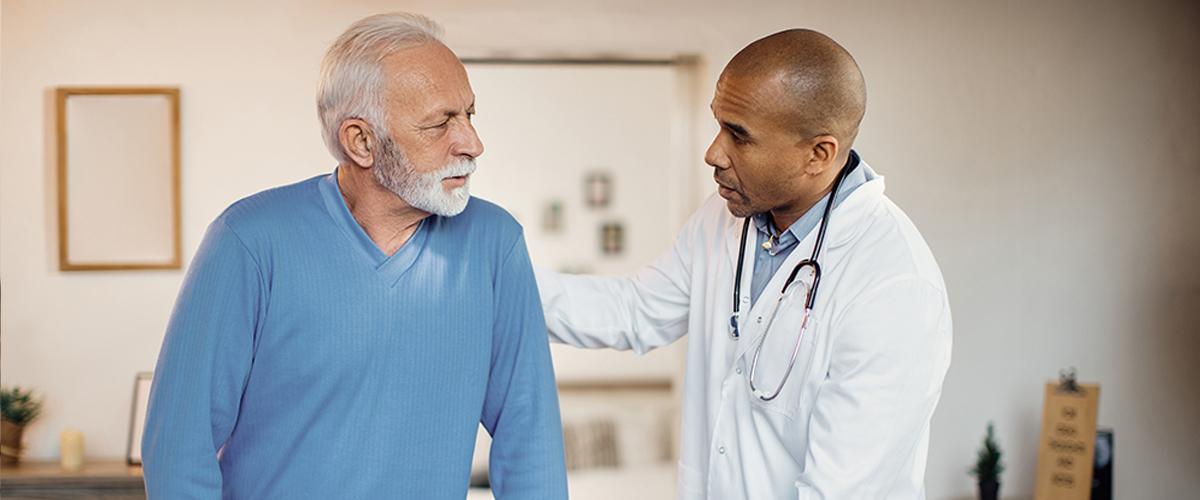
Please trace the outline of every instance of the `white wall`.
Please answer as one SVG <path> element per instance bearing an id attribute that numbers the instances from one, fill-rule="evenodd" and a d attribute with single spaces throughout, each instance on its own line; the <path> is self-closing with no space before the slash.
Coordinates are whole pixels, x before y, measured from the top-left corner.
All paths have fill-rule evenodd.
<path id="1" fill-rule="evenodd" d="M 122 456 L 133 372 L 151 368 L 182 272 L 64 273 L 57 272 L 49 88 L 59 85 L 174 84 L 182 87 L 184 258 L 190 258 L 206 224 L 229 202 L 254 191 L 329 170 L 333 164 L 321 145 L 312 104 L 317 67 L 324 48 L 349 22 L 369 13 L 402 8 L 429 14 L 445 24 L 451 46 L 461 52 L 695 54 L 702 58 L 694 165 L 715 128 L 707 117 L 706 103 L 720 66 L 745 43 L 783 27 L 810 26 L 832 35 L 856 55 L 867 77 L 871 101 L 858 148 L 888 179 L 890 195 L 916 220 L 938 257 L 949 285 L 956 322 L 955 357 L 935 421 L 928 471 L 930 499 L 968 497 L 973 487 L 965 472 L 987 419 L 995 420 L 1008 457 L 1005 493 L 1024 496 L 1031 492 L 1042 383 L 1064 366 L 1077 365 L 1084 380 L 1102 384 L 1100 419 L 1117 430 L 1117 494 L 1124 498 L 1186 498 L 1200 488 L 1200 410 L 1197 325 L 1200 314 L 1200 149 L 1199 8 L 1192 2 L 794 2 L 621 1 L 535 2 L 499 8 L 483 0 L 318 2 L 3 1 L 0 22 L 0 259 L 3 383 L 37 386 L 48 396 L 47 411 L 28 436 L 33 457 L 55 457 L 57 432 L 67 425 L 83 428 L 92 457 Z M 696 199 L 712 188 L 698 175 Z"/>

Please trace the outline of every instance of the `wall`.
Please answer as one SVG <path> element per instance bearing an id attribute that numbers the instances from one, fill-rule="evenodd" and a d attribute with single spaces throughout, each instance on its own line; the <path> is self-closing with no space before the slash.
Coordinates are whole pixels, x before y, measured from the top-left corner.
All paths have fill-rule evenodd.
<path id="1" fill-rule="evenodd" d="M 325 46 L 350 22 L 369 13 L 401 8 L 430 14 L 446 26 L 450 45 L 460 52 L 694 54 L 701 57 L 693 164 L 703 172 L 699 154 L 715 130 L 705 106 L 720 68 L 741 46 L 760 36 L 791 25 L 815 27 L 840 40 L 859 59 L 868 81 L 871 103 L 857 148 L 888 179 L 889 193 L 916 221 L 940 260 L 950 291 L 956 322 L 955 357 L 935 421 L 927 478 L 931 499 L 969 497 L 974 487 L 965 472 L 987 420 L 994 420 L 1008 457 L 1005 494 L 1030 494 L 1043 382 L 1065 366 L 1077 366 L 1084 380 L 1102 384 L 1100 423 L 1116 428 L 1118 496 L 1125 498 L 1186 498 L 1200 488 L 1200 412 L 1197 323 L 1200 319 L 1200 164 L 1199 7 L 1190 2 L 829 2 L 763 1 L 748 7 L 731 2 L 635 1 L 527 2 L 498 7 L 483 1 L 158 2 L 3 1 L 0 31 L 0 274 L 5 293 L 0 304 L 3 382 L 36 386 L 48 396 L 46 414 L 29 434 L 33 457 L 55 457 L 57 432 L 69 424 L 85 431 L 90 456 L 122 456 L 133 372 L 152 367 L 182 272 L 66 273 L 56 271 L 49 88 L 62 84 L 175 84 L 183 87 L 184 258 L 190 258 L 207 223 L 228 203 L 257 190 L 327 171 L 334 165 L 320 143 L 312 102 L 318 63 Z M 696 200 L 712 190 L 704 174 L 696 176 Z"/>

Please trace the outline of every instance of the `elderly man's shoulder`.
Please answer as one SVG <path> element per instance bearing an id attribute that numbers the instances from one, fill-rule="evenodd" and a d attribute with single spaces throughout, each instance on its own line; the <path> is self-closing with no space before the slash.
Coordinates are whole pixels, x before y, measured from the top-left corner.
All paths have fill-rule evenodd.
<path id="1" fill-rule="evenodd" d="M 512 237 L 520 234 L 523 230 L 522 226 L 512 214 L 502 207 L 493 202 L 472 195 L 465 210 L 457 216 L 449 218 L 450 223 L 466 224 L 468 229 L 472 231 L 484 230 L 494 232 L 498 235 Z"/>
<path id="2" fill-rule="evenodd" d="M 326 175 L 321 175 L 291 184 L 267 189 L 242 198 L 229 205 L 217 219 L 234 229 L 263 229 L 277 227 L 286 227 L 290 223 L 295 223 L 313 215 L 320 215 L 324 210 L 318 184 Z"/>

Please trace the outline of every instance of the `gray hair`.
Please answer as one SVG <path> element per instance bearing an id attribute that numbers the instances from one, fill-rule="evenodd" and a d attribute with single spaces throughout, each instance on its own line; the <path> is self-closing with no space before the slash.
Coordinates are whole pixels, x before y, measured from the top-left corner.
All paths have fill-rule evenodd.
<path id="1" fill-rule="evenodd" d="M 388 13 L 370 16 L 355 22 L 334 42 L 323 59 L 317 94 L 317 106 L 325 143 L 330 152 L 341 162 L 349 161 L 339 141 L 339 128 L 345 119 L 357 118 L 366 121 L 376 133 L 388 137 L 386 106 L 383 101 L 385 77 L 381 61 L 389 55 L 405 48 L 432 42 L 441 42 L 442 28 L 428 17 L 407 13 Z"/>

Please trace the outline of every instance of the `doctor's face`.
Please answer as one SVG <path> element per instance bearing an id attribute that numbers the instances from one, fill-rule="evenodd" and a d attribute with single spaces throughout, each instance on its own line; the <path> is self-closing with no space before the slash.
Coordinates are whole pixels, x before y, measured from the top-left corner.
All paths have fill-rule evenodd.
<path id="1" fill-rule="evenodd" d="M 737 218 L 787 207 L 808 191 L 803 167 L 809 157 L 804 154 L 809 143 L 790 125 L 787 114 L 788 104 L 779 84 L 770 78 L 725 74 L 719 79 L 711 108 L 720 129 L 706 153 L 705 162 L 714 168 L 714 179 L 719 187 L 719 195 L 726 200 L 728 209 Z"/>

